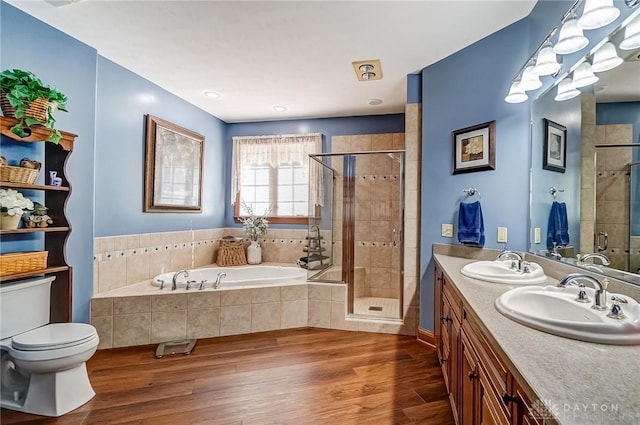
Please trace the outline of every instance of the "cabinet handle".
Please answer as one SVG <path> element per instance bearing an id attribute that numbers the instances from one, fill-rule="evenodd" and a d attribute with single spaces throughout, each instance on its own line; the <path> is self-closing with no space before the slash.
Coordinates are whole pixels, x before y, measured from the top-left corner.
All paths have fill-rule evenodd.
<path id="1" fill-rule="evenodd" d="M 447 359 L 442 357 L 439 358 L 441 359 L 439 359 L 441 363 L 443 363 L 447 361 Z"/>
<path id="2" fill-rule="evenodd" d="M 452 319 L 449 317 L 441 316 L 441 322 L 445 323 L 448 322 L 452 322 Z"/>
<path id="3" fill-rule="evenodd" d="M 502 395 L 502 399 L 504 404 L 508 407 L 509 403 L 514 402 L 517 400 L 517 397 L 511 395 L 505 392 Z"/>
<path id="4" fill-rule="evenodd" d="M 468 374 L 468 379 L 472 381 L 478 377 L 477 373 L 474 371 L 470 371 Z"/>

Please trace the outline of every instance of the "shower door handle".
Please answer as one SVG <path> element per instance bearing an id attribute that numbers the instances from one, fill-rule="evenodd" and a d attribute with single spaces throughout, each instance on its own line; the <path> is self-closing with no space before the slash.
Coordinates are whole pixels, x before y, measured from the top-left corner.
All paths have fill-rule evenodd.
<path id="1" fill-rule="evenodd" d="M 607 250 L 608 246 L 608 236 L 607 232 L 598 232 L 597 236 L 596 247 L 598 251 L 603 251 Z"/>
<path id="2" fill-rule="evenodd" d="M 393 230 L 392 228 L 392 244 L 394 247 L 397 246 L 398 243 L 402 241 L 402 231 L 394 228 Z"/>

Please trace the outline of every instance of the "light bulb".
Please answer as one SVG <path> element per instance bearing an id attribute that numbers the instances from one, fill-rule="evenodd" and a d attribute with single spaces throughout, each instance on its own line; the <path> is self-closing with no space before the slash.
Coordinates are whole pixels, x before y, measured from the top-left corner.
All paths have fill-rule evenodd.
<path id="1" fill-rule="evenodd" d="M 624 35 L 623 39 L 619 45 L 620 49 L 627 50 L 632 50 L 640 47 L 640 13 L 625 27 Z"/>
<path id="2" fill-rule="evenodd" d="M 593 63 L 591 68 L 593 72 L 602 72 L 610 70 L 618 66 L 623 63 L 623 59 L 618 56 L 614 45 L 610 42 L 606 42 L 601 48 L 596 51 L 593 57 Z"/>
<path id="3" fill-rule="evenodd" d="M 620 14 L 620 10 L 613 5 L 613 0 L 586 0 L 582 16 L 578 19 L 578 24 L 582 29 L 589 30 L 600 28 L 612 23 Z"/>
<path id="4" fill-rule="evenodd" d="M 594 83 L 600 79 L 592 72 L 592 68 L 589 62 L 585 61 L 577 67 L 573 74 L 573 83 L 576 88 L 585 87 Z"/>
<path id="5" fill-rule="evenodd" d="M 575 87 L 571 78 L 568 77 L 559 83 L 557 90 L 557 94 L 554 99 L 556 101 L 563 101 L 568 100 L 580 95 L 580 91 Z"/>
<path id="6" fill-rule="evenodd" d="M 541 49 L 537 56 L 536 60 L 535 71 L 539 76 L 545 76 L 554 74 L 560 70 L 561 66 L 558 62 L 556 54 L 553 50 L 553 47 L 549 44 Z"/>
<path id="7" fill-rule="evenodd" d="M 512 83 L 508 94 L 505 98 L 506 103 L 521 103 L 527 101 L 528 97 L 524 90 L 520 87 L 520 83 L 521 82 L 517 81 Z"/>
<path id="8" fill-rule="evenodd" d="M 582 49 L 588 45 L 589 41 L 583 34 L 583 30 L 577 25 L 577 16 L 573 13 L 571 13 L 560 29 L 559 37 L 557 42 L 553 49 L 555 53 L 564 55 L 576 52 Z"/>
<path id="9" fill-rule="evenodd" d="M 522 75 L 522 79 L 520 83 L 521 88 L 526 91 L 535 90 L 541 87 L 543 84 L 540 80 L 538 75 L 535 71 L 535 67 L 531 65 L 525 67 Z"/>

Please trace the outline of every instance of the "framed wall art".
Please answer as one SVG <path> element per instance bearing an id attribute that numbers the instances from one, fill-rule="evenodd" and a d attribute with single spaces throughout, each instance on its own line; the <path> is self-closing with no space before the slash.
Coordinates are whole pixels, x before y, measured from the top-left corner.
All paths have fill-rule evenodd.
<path id="1" fill-rule="evenodd" d="M 544 133 L 543 156 L 543 162 L 542 169 L 564 173 L 566 169 L 566 140 L 567 132 L 566 127 L 545 118 L 544 119 Z"/>
<path id="2" fill-rule="evenodd" d="M 145 184 L 144 189 L 144 212 L 202 212 L 202 192 L 203 170 L 204 136 L 164 120 L 147 114 L 146 124 Z"/>
<path id="3" fill-rule="evenodd" d="M 495 121 L 489 122 L 453 131 L 454 154 L 453 163 L 453 174 L 455 174 L 495 169 Z"/>

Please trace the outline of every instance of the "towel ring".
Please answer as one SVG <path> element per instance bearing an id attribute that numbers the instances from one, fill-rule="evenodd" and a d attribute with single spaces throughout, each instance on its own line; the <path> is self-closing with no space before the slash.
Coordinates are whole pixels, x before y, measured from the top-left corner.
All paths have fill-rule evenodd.
<path id="1" fill-rule="evenodd" d="M 463 190 L 464 193 L 469 197 L 470 197 L 477 194 L 480 199 L 481 197 L 481 195 L 479 191 L 474 187 L 470 187 L 468 188 Z"/>
<path id="2" fill-rule="evenodd" d="M 557 187 L 553 186 L 549 188 L 549 192 L 553 197 L 555 199 L 557 195 L 558 192 L 563 192 L 566 190 L 559 188 L 555 188 Z"/>

